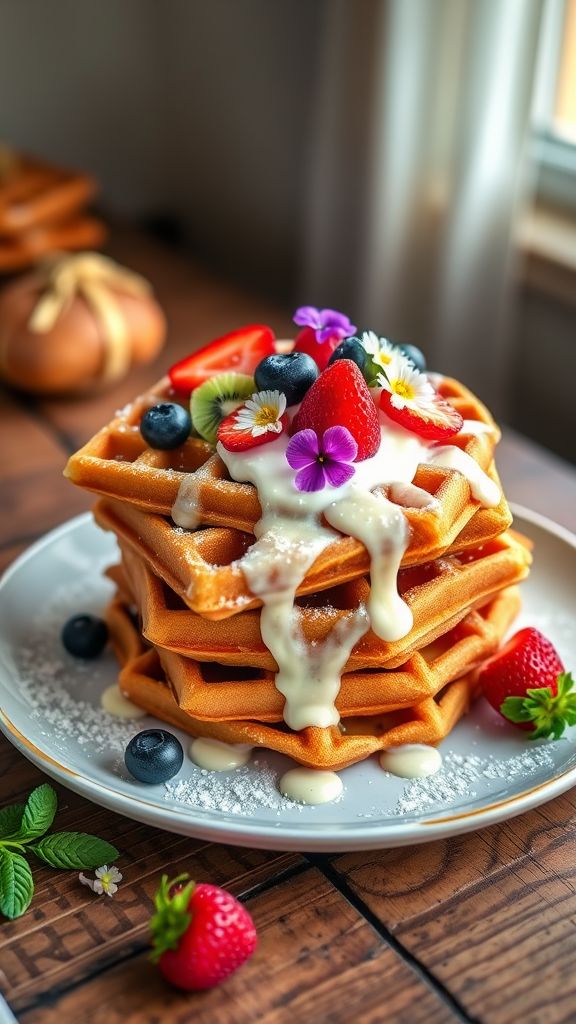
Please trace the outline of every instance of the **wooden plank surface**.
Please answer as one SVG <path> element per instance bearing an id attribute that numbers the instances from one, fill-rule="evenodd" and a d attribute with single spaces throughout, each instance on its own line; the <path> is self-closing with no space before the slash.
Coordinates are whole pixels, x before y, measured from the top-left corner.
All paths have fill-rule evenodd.
<path id="1" fill-rule="evenodd" d="M 119 865 L 126 877 L 115 899 L 97 898 L 79 885 L 77 874 L 34 866 L 36 891 L 32 907 L 22 919 L 0 925 L 0 988 L 25 1024 L 197 1022 L 220 1024 L 275 1024 L 295 1020 L 358 1023 L 480 1021 L 489 1024 L 556 1024 L 576 1020 L 576 894 L 576 850 L 574 798 L 570 793 L 529 814 L 467 836 L 408 849 L 342 855 L 328 858 L 245 850 L 171 836 L 104 811 L 59 787 L 58 827 L 90 830 L 112 840 L 121 850 Z M 128 235 L 116 241 L 114 255 L 151 278 L 168 313 L 171 343 L 158 361 L 107 392 L 65 401 L 31 401 L 6 393 L 0 396 L 0 567 L 7 565 L 30 541 L 92 503 L 92 497 L 70 486 L 60 475 L 67 456 L 140 389 L 159 377 L 171 362 L 215 334 L 248 322 L 272 320 L 280 334 L 290 328 L 286 311 L 219 281 L 177 254 Z M 226 886 L 246 901 L 257 923 L 260 943 L 256 957 L 221 988 L 199 996 L 184 996 L 168 988 L 147 961 L 147 931 L 152 895 L 162 873 L 182 870 Z M 576 531 L 576 471 L 507 430 L 500 448 L 499 466 L 509 497 L 538 509 Z M 0 805 L 21 800 L 43 776 L 4 740 L 0 741 Z"/>
<path id="2" fill-rule="evenodd" d="M 104 973 L 20 1017 L 24 1024 L 63 1024 L 80 1021 L 90 1024 L 133 1024 L 144 1020 L 178 1024 L 193 1020 L 199 1024 L 241 1024 L 258 1021 L 274 1024 L 291 1020 L 296 1021 L 372 1024 L 387 1020 L 405 1024 L 442 1024 L 459 1019 L 438 994 L 433 992 L 401 958 L 396 955 L 345 898 L 313 867 L 250 897 L 246 901 L 258 929 L 259 945 L 251 962 L 229 979 L 223 987 L 201 995 L 181 996 L 170 990 L 146 961 L 144 953 L 131 957 Z"/>
<path id="3" fill-rule="evenodd" d="M 576 927 L 576 861 L 575 796 L 573 791 L 530 813 L 476 833 L 408 850 L 344 855 L 335 859 L 336 883 L 350 888 L 407 951 L 452 993 L 469 1016 L 496 1024 L 515 1024 L 519 1021 L 547 1024 L 566 1024 L 576 1019 Z"/>

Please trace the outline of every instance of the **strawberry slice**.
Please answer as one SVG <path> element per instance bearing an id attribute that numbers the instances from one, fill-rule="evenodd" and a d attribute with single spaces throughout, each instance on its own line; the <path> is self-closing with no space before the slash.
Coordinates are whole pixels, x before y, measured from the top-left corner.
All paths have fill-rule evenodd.
<path id="1" fill-rule="evenodd" d="M 286 412 L 286 396 L 278 391 L 265 390 L 254 394 L 247 402 L 237 408 L 219 424 L 217 433 L 218 439 L 228 451 L 235 452 L 248 450 L 276 440 L 288 426 L 288 416 Z"/>
<path id="2" fill-rule="evenodd" d="M 393 396 L 389 391 L 383 390 L 380 399 L 380 406 L 387 416 L 405 428 L 428 440 L 440 441 L 452 437 L 462 429 L 463 419 L 460 413 L 444 399 L 437 395 L 429 401 L 399 408 L 393 404 Z"/>
<path id="3" fill-rule="evenodd" d="M 358 453 L 355 462 L 362 461 L 375 455 L 380 445 L 381 437 L 378 411 L 362 374 L 356 364 L 350 360 L 340 359 L 326 368 L 305 395 L 299 410 L 292 423 L 291 433 L 307 428 L 315 430 L 320 436 L 330 427 L 339 425 L 348 428 L 358 446 Z"/>
<path id="4" fill-rule="evenodd" d="M 574 682 L 570 673 L 566 673 L 562 662 L 552 643 L 537 629 L 529 627 L 519 631 L 494 655 L 485 662 L 480 671 L 478 679 L 484 695 L 488 701 L 502 716 L 522 729 L 530 730 L 530 739 L 552 736 L 557 740 L 562 735 L 567 724 L 576 724 L 576 693 L 572 690 Z"/>
<path id="5" fill-rule="evenodd" d="M 251 375 L 260 361 L 275 352 L 273 331 L 265 325 L 248 325 L 216 339 L 189 356 L 172 366 L 168 372 L 172 385 L 177 391 L 187 394 L 211 377 L 221 372 L 228 371 Z"/>

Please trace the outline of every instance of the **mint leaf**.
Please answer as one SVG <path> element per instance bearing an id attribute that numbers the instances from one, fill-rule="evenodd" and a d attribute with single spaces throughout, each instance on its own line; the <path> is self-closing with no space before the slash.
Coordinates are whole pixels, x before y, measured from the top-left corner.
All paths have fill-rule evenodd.
<path id="1" fill-rule="evenodd" d="M 0 840 L 11 838 L 17 834 L 20 830 L 21 823 L 25 808 L 24 805 L 15 804 L 0 809 Z"/>
<path id="2" fill-rule="evenodd" d="M 56 868 L 85 870 L 112 864 L 119 856 L 118 850 L 107 842 L 89 834 L 74 832 L 62 832 L 46 836 L 37 843 L 30 846 L 30 850 L 38 857 L 46 863 Z"/>
<path id="3" fill-rule="evenodd" d="M 55 816 L 57 807 L 57 796 L 55 790 L 48 784 L 43 784 L 32 791 L 28 799 L 24 812 L 18 837 L 25 843 L 44 834 L 51 826 Z"/>
<path id="4" fill-rule="evenodd" d="M 0 849 L 0 913 L 10 919 L 14 919 L 22 915 L 29 906 L 33 896 L 34 886 L 31 870 L 27 862 L 21 855 L 4 849 Z"/>

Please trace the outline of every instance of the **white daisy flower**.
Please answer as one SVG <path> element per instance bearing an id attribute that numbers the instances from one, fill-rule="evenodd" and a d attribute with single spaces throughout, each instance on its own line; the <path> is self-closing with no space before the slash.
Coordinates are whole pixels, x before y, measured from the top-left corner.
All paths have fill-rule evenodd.
<path id="1" fill-rule="evenodd" d="M 111 897 L 118 891 L 118 882 L 122 881 L 123 876 L 117 867 L 104 865 L 95 870 L 96 879 L 90 879 L 80 872 L 79 879 L 80 883 L 86 886 L 99 895 L 106 894 Z"/>
<path id="2" fill-rule="evenodd" d="M 281 433 L 282 429 L 281 419 L 286 409 L 286 395 L 276 390 L 265 390 L 252 395 L 239 410 L 234 426 L 235 430 L 250 431 L 253 437 L 258 437 L 268 432 Z"/>
<path id="3" fill-rule="evenodd" d="M 423 406 L 429 405 L 434 402 L 436 393 L 425 374 L 417 370 L 412 363 L 401 353 L 395 350 L 393 358 L 387 367 L 385 373 L 378 374 L 378 385 L 391 394 L 391 404 L 398 409 L 407 408 L 417 410 Z"/>
<path id="4" fill-rule="evenodd" d="M 385 338 L 377 336 L 375 332 L 371 331 L 364 331 L 360 340 L 362 346 L 370 357 L 376 368 L 379 367 L 386 372 L 397 351 L 391 343 Z"/>

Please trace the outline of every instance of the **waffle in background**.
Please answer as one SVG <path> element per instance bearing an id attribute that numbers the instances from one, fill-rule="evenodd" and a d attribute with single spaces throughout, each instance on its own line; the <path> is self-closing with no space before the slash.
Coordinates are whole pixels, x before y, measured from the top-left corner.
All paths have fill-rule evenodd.
<path id="1" fill-rule="evenodd" d="M 96 182 L 86 174 L 78 173 L 15 152 L 5 145 L 0 145 L 0 272 L 7 273 L 23 269 L 34 264 L 42 256 L 55 251 L 73 251 L 100 247 L 106 236 L 106 228 L 102 222 L 88 214 L 87 209 L 97 190 Z"/>

